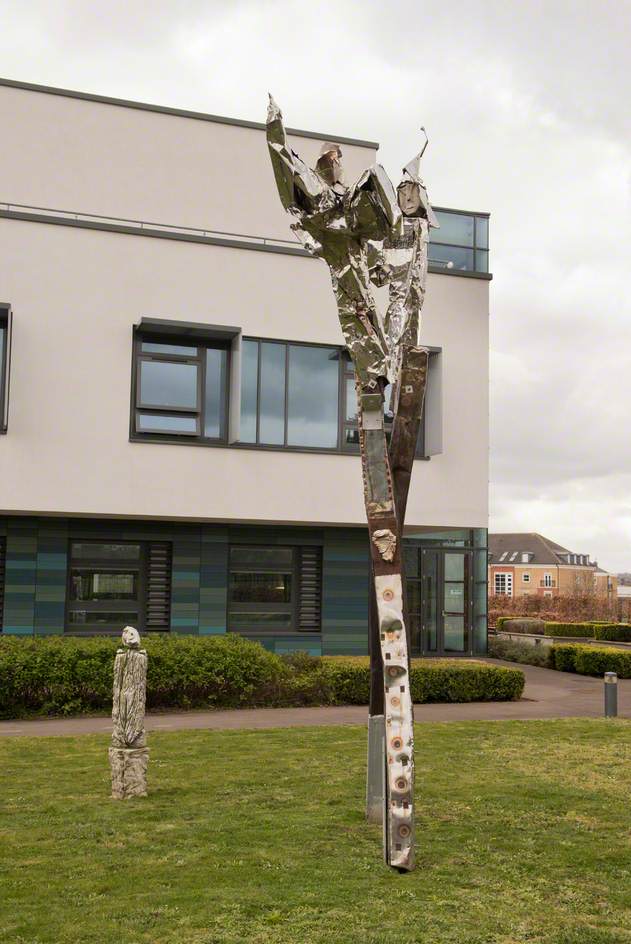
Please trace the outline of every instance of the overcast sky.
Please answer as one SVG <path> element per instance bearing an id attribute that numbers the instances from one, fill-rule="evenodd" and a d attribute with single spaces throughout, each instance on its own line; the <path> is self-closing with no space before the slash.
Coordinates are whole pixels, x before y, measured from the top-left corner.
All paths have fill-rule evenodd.
<path id="1" fill-rule="evenodd" d="M 631 0 L 412 0 L 319 2 L 276 0 L 2 0 L 0 7 L 0 73 L 5 77 L 263 121 L 266 90 L 273 90 L 291 126 L 381 141 L 380 159 L 394 177 L 416 148 L 420 124 L 427 126 L 432 143 L 424 161 L 424 177 L 435 204 L 491 212 L 491 309 L 492 363 L 491 531 L 538 531 L 577 552 L 590 554 L 609 570 L 631 570 L 631 34 Z M 4 146 L 10 146 L 10 129 L 3 129 Z"/>

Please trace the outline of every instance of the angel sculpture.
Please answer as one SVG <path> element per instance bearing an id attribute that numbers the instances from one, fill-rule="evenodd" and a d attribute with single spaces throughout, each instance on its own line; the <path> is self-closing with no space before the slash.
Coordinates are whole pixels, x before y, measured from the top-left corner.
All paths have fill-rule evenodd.
<path id="1" fill-rule="evenodd" d="M 409 648 L 401 548 L 406 505 L 423 404 L 428 364 L 428 350 L 420 346 L 420 311 L 424 299 L 429 228 L 438 225 L 419 174 L 422 152 L 406 166 L 396 192 L 384 168 L 377 164 L 363 172 L 355 184 L 345 185 L 339 144 L 325 143 L 314 170 L 307 166 L 288 144 L 280 110 L 270 95 L 267 122 L 267 142 L 281 203 L 296 220 L 291 227 L 309 252 L 327 261 L 347 349 L 354 365 L 358 405 L 359 438 L 374 587 L 368 639 L 371 658 L 371 692 L 369 716 L 368 809 L 370 819 L 371 794 L 377 792 L 384 829 L 384 857 L 388 864 L 404 872 L 414 868 L 414 817 L 413 708 L 411 698 Z M 383 320 L 378 312 L 372 286 L 389 286 L 388 308 Z M 384 391 L 391 384 L 390 410 L 394 417 L 389 444 L 384 423 Z M 377 791 L 371 784 L 371 769 L 380 773 Z"/>

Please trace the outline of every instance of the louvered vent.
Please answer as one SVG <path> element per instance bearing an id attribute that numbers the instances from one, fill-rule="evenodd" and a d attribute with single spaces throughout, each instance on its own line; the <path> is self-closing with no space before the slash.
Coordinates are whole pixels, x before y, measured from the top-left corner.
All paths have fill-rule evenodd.
<path id="1" fill-rule="evenodd" d="M 172 551 L 171 544 L 167 542 L 151 542 L 148 547 L 147 564 L 146 618 L 145 622 L 146 630 L 151 631 L 168 631 L 170 627 L 171 579 L 171 569 Z"/>
<path id="2" fill-rule="evenodd" d="M 6 539 L 0 537 L 0 632 L 3 627 L 4 600 L 5 588 L 6 564 Z"/>
<path id="3" fill-rule="evenodd" d="M 304 631 L 320 631 L 321 625 L 321 594 L 322 572 L 321 551 L 320 547 L 301 547 L 300 552 L 300 589 L 299 612 L 299 630 Z"/>

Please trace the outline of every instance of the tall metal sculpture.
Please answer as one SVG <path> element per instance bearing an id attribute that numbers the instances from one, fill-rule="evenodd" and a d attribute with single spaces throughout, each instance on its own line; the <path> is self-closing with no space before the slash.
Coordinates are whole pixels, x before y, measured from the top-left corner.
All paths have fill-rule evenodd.
<path id="1" fill-rule="evenodd" d="M 344 183 L 339 144 L 325 143 L 314 170 L 308 167 L 288 144 L 280 110 L 270 95 L 267 122 L 267 142 L 282 206 L 296 219 L 291 227 L 306 248 L 328 262 L 342 330 L 354 366 L 357 392 L 359 437 L 373 579 L 369 647 L 371 658 L 371 696 L 369 726 L 369 815 L 372 771 L 379 770 L 384 789 L 377 789 L 382 805 L 385 862 L 405 872 L 414 868 L 414 815 L 413 709 L 410 687 L 410 645 L 401 548 L 406 505 L 423 404 L 429 352 L 419 344 L 420 312 L 425 292 L 428 228 L 438 225 L 419 174 L 422 152 L 405 167 L 397 192 L 380 164 L 367 169 L 351 187 Z M 378 312 L 372 286 L 389 286 L 388 308 L 383 318 Z M 391 384 L 390 408 L 393 420 L 389 444 L 384 423 L 384 391 Z"/>

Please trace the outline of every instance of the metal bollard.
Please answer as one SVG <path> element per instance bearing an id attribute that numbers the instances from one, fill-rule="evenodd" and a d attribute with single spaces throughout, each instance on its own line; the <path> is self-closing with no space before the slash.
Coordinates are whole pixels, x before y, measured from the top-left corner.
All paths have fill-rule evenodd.
<path id="1" fill-rule="evenodd" d="M 605 717 L 617 717 L 618 711 L 618 678 L 616 672 L 606 672 L 604 675 L 604 709 Z"/>

